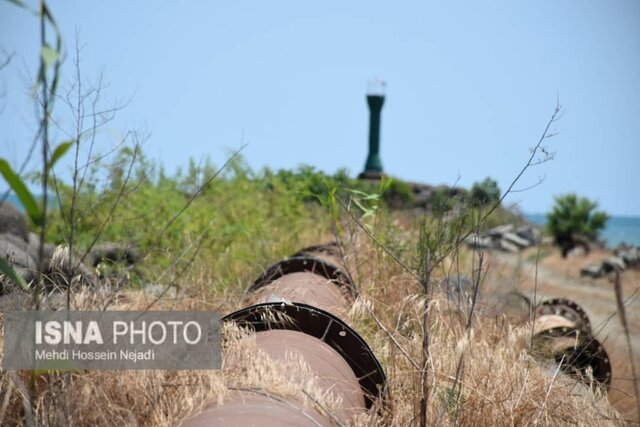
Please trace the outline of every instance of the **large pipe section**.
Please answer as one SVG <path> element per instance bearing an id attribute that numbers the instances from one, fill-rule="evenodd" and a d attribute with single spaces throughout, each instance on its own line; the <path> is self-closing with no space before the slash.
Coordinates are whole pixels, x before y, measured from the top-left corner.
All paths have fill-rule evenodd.
<path id="1" fill-rule="evenodd" d="M 305 362 L 317 380 L 316 385 L 325 393 L 340 399 L 342 404 L 334 413 L 326 414 L 305 406 L 302 399 L 278 397 L 263 393 L 235 392 L 220 405 L 211 404 L 198 414 L 182 423 L 184 427 L 200 427 L 238 425 L 282 426 L 286 425 L 307 426 L 348 425 L 353 417 L 371 407 L 383 392 L 386 379 L 381 366 L 365 341 L 343 319 L 355 297 L 355 290 L 335 243 L 307 248 L 268 268 L 246 291 L 246 300 L 250 305 L 223 318 L 223 322 L 234 321 L 240 326 L 255 331 L 256 345 L 276 363 L 285 359 L 286 355 L 295 354 Z"/>
<path id="2" fill-rule="evenodd" d="M 569 299 L 558 298 L 542 302 L 536 309 L 533 328 L 533 342 L 536 353 L 544 357 L 551 358 L 560 369 L 567 374 L 575 376 L 589 387 L 594 381 L 596 385 L 608 388 L 611 382 L 611 366 L 607 352 L 598 340 L 594 337 L 590 321 L 585 311 L 577 304 Z"/>
<path id="3" fill-rule="evenodd" d="M 532 343 L 533 355 L 544 361 L 551 361 L 555 372 L 558 367 L 561 372 L 575 377 L 587 386 L 597 385 L 608 389 L 612 378 L 610 361 L 607 353 L 602 345 L 594 336 L 590 320 L 583 308 L 573 301 L 565 298 L 556 298 L 541 302 L 534 309 Z M 462 278 L 441 280 L 438 286 L 456 306 L 468 309 L 473 293 L 473 283 L 468 279 Z M 498 298 L 501 312 L 506 314 L 511 311 L 519 318 L 528 318 L 532 308 L 529 298 L 517 291 L 502 295 L 492 295 Z"/>

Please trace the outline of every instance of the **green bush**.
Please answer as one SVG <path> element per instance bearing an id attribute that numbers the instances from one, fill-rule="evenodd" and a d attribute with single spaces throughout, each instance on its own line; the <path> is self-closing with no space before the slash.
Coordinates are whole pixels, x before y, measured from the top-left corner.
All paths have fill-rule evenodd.
<path id="1" fill-rule="evenodd" d="M 499 187 L 496 181 L 489 177 L 487 177 L 481 182 L 475 182 L 472 187 L 470 195 L 470 205 L 476 207 L 484 207 L 496 204 L 500 200 L 501 192 Z"/>
<path id="2" fill-rule="evenodd" d="M 456 202 L 452 194 L 450 189 L 447 187 L 440 187 L 435 189 L 432 195 L 430 202 L 431 209 L 434 214 L 438 216 L 441 216 L 452 210 L 456 204 Z"/>
<path id="3" fill-rule="evenodd" d="M 573 248 L 577 246 L 584 246 L 588 251 L 588 243 L 597 239 L 599 231 L 605 228 L 609 215 L 602 211 L 596 211 L 597 203 L 590 200 L 584 197 L 579 197 L 573 193 L 555 196 L 555 203 L 552 210 L 547 216 L 547 229 L 553 238 L 556 244 L 561 247 L 563 258 Z"/>
<path id="4" fill-rule="evenodd" d="M 414 203 L 414 194 L 411 185 L 401 180 L 396 179 L 392 179 L 389 186 L 383 195 L 383 199 L 387 205 L 392 209 L 405 209 L 413 207 Z"/>
<path id="5" fill-rule="evenodd" d="M 138 149 L 124 148 L 110 158 L 96 163 L 77 197 L 74 227 L 74 249 L 81 253 L 94 242 L 112 241 L 131 244 L 139 249 L 144 259 L 140 266 L 141 277 L 132 279 L 142 282 L 161 275 L 166 271 L 179 276 L 181 282 L 193 280 L 205 270 L 214 276 L 212 287 L 220 289 L 239 285 L 244 286 L 270 263 L 289 255 L 305 245 L 324 241 L 331 237 L 331 218 L 325 206 L 333 196 L 348 202 L 360 216 L 375 211 L 381 194 L 385 189 L 351 178 L 344 169 L 330 175 L 308 166 L 301 166 L 294 170 L 252 170 L 241 157 L 236 157 L 203 189 L 203 185 L 218 171 L 209 159 L 199 165 L 192 161 L 184 169 L 170 175 L 145 157 Z M 59 201 L 50 216 L 47 240 L 53 243 L 68 242 L 70 235 L 68 214 L 71 210 L 72 187 L 58 180 Z"/>

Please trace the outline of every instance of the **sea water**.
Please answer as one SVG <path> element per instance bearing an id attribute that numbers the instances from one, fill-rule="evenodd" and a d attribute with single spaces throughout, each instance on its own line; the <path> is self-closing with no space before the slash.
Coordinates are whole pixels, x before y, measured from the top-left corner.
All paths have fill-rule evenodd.
<path id="1" fill-rule="evenodd" d="M 634 216 L 611 216 L 607 222 L 605 229 L 600 233 L 600 237 L 606 241 L 608 247 L 613 248 L 621 243 L 625 243 L 629 245 L 640 246 L 640 217 Z M 536 224 L 545 225 L 547 220 L 546 214 L 525 214 L 525 217 L 530 221 Z"/>

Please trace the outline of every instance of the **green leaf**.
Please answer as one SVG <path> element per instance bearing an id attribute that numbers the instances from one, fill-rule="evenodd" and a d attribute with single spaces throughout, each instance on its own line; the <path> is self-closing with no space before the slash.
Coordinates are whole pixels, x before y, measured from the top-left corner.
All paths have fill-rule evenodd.
<path id="1" fill-rule="evenodd" d="M 52 168 L 59 159 L 72 147 L 76 140 L 70 140 L 61 143 L 56 147 L 48 164 L 47 169 Z"/>
<path id="2" fill-rule="evenodd" d="M 22 277 L 18 274 L 16 272 L 11 265 L 10 265 L 4 257 L 0 257 L 0 271 L 21 287 L 25 291 L 29 290 L 28 286 Z"/>
<path id="3" fill-rule="evenodd" d="M 5 159 L 0 159 L 0 172 L 17 196 L 32 220 L 37 225 L 41 225 L 43 220 L 42 214 L 33 196 L 19 176 L 15 173 L 9 164 Z"/>

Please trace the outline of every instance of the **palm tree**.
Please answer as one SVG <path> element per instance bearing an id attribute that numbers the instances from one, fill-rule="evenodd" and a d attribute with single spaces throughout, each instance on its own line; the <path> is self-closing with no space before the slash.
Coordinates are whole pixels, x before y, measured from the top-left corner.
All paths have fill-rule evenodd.
<path id="1" fill-rule="evenodd" d="M 562 252 L 562 256 L 566 257 L 568 252 L 573 248 L 577 246 L 583 246 L 588 252 L 589 248 L 588 243 L 596 240 L 598 236 L 599 231 L 605 227 L 606 223 L 609 218 L 608 214 L 602 211 L 595 211 L 598 204 L 584 197 L 579 197 L 574 193 L 564 195 L 556 196 L 554 206 L 552 210 L 547 216 L 547 227 L 548 231 L 554 238 L 555 243 L 560 246 Z"/>

